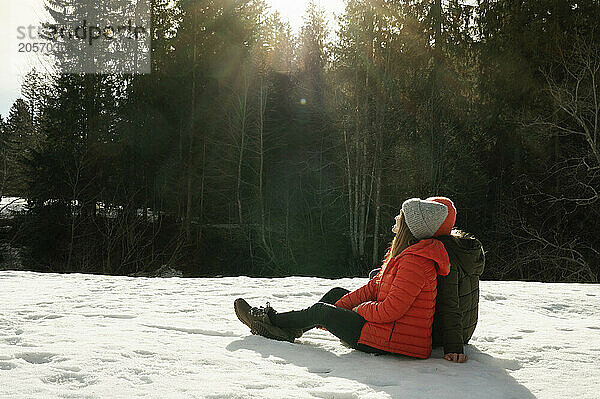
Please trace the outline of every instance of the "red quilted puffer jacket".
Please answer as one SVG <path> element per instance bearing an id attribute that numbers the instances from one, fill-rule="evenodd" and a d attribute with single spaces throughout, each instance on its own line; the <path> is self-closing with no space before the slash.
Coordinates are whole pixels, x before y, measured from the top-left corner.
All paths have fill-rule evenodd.
<path id="1" fill-rule="evenodd" d="M 406 249 L 394 258 L 390 260 L 381 278 L 375 277 L 364 286 L 342 297 L 334 305 L 351 310 L 358 305 L 357 312 L 367 321 L 363 327 L 358 343 L 360 343 L 387 351 L 419 358 L 427 358 L 431 355 L 432 347 L 431 333 L 437 293 L 437 275 L 447 275 L 450 270 L 449 258 L 444 246 L 438 239 L 424 239 Z"/>

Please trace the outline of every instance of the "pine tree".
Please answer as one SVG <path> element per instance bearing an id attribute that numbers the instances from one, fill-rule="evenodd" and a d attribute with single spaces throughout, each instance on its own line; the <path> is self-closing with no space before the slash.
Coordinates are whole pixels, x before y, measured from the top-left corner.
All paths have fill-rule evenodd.
<path id="1" fill-rule="evenodd" d="M 5 160 L 6 164 L 5 185 L 5 191 L 14 196 L 25 196 L 26 192 L 25 180 L 20 167 L 25 151 L 33 146 L 35 134 L 35 129 L 32 115 L 29 107 L 23 99 L 19 98 L 15 102 L 11 108 L 7 119 L 5 128 L 6 134 L 6 151 Z"/>
<path id="2" fill-rule="evenodd" d="M 9 137 L 8 130 L 4 120 L 0 113 L 0 199 L 5 194 L 7 185 L 9 169 L 9 153 L 10 149 L 11 141 Z"/>

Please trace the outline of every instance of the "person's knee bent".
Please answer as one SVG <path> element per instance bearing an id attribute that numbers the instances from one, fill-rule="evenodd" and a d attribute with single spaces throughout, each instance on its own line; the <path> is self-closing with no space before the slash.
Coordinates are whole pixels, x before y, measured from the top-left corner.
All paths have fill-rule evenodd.
<path id="1" fill-rule="evenodd" d="M 328 320 L 327 313 L 329 309 L 328 308 L 333 305 L 322 302 L 317 302 L 309 308 L 311 316 L 312 321 L 318 325 L 323 326 Z"/>
<path id="2" fill-rule="evenodd" d="M 339 297 L 338 299 L 345 295 L 350 291 L 344 288 L 340 287 L 335 287 L 328 292 L 328 295 L 330 295 L 334 297 Z"/>
<path id="3" fill-rule="evenodd" d="M 314 304 L 310 307 L 310 312 L 316 316 L 323 316 L 326 311 L 327 307 L 331 305 L 324 302 L 318 302 Z"/>
<path id="4" fill-rule="evenodd" d="M 349 292 L 347 289 L 339 287 L 335 287 L 328 291 L 323 297 L 320 301 L 321 302 L 332 304 L 332 305 Z"/>

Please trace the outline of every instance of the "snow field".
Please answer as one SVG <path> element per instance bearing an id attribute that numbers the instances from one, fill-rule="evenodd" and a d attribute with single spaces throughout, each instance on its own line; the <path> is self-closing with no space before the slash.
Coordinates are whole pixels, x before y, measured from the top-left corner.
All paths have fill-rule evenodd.
<path id="1" fill-rule="evenodd" d="M 365 283 L 366 279 L 328 279 L 293 277 L 280 279 L 226 278 L 204 279 L 153 279 L 72 274 L 66 275 L 7 271 L 0 274 L 0 398 L 373 398 L 596 398 L 600 397 L 600 285 L 552 284 L 516 282 L 481 282 L 480 320 L 471 343 L 465 349 L 471 360 L 464 364 L 455 364 L 442 359 L 442 349 L 435 349 L 430 359 L 422 360 L 393 355 L 377 356 L 345 348 L 332 334 L 317 329 L 311 330 L 293 344 L 250 335 L 247 327 L 238 321 L 233 310 L 233 300 L 243 296 L 253 307 L 268 302 L 280 312 L 309 306 L 335 285 L 354 290 Z"/>

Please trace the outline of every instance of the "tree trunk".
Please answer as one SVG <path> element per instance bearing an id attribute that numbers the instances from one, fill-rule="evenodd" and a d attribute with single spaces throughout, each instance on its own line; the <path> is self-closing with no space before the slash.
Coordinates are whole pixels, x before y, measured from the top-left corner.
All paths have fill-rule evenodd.
<path id="1" fill-rule="evenodd" d="M 264 96 L 264 77 L 261 76 L 260 93 L 260 101 L 259 124 L 259 131 L 260 145 L 259 152 L 260 156 L 259 179 L 259 201 L 261 220 L 261 236 L 263 243 L 266 248 L 265 231 L 265 210 L 263 192 L 263 184 L 264 162 L 264 115 L 266 106 L 266 102 Z"/>
<path id="2" fill-rule="evenodd" d="M 364 226 L 366 226 L 366 220 L 368 215 L 366 215 L 366 204 L 367 200 L 366 198 L 367 192 L 366 188 L 367 176 L 367 162 L 366 139 L 366 135 L 361 142 L 362 151 L 361 180 L 360 200 L 359 221 L 359 256 L 362 262 L 364 256 L 365 232 Z"/>
<path id="3" fill-rule="evenodd" d="M 202 166 L 201 189 L 200 197 L 199 214 L 199 221 L 198 238 L 198 242 L 200 242 L 202 237 L 202 226 L 204 222 L 204 200 L 205 182 L 206 160 L 206 137 L 203 141 L 203 162 Z"/>
<path id="4" fill-rule="evenodd" d="M 197 33 L 194 34 L 193 53 L 193 67 L 191 87 L 191 96 L 190 101 L 191 105 L 189 127 L 188 125 L 189 137 L 188 148 L 186 193 L 186 208 L 184 220 L 184 228 L 186 241 L 190 240 L 191 221 L 192 215 L 192 184 L 194 169 L 194 157 L 193 150 L 196 122 L 195 118 L 196 114 L 196 99 L 197 77 L 196 73 L 197 63 L 197 45 L 198 41 L 197 37 Z"/>
<path id="5" fill-rule="evenodd" d="M 349 239 L 350 239 L 352 254 L 355 258 L 357 251 L 356 247 L 353 233 L 354 229 L 353 195 L 352 182 L 351 160 L 350 145 L 348 135 L 346 130 L 344 130 L 344 140 L 346 152 L 346 160 L 347 182 L 348 206 L 348 215 L 349 229 L 348 231 L 350 235 Z"/>
<path id="6" fill-rule="evenodd" d="M 240 135 L 241 133 L 238 159 L 237 178 L 237 195 L 238 217 L 238 221 L 241 226 L 243 223 L 242 205 L 241 196 L 241 189 L 242 169 L 244 152 L 247 111 L 247 100 L 248 90 L 247 75 L 244 78 L 244 90 L 243 95 L 239 99 L 239 109 L 241 121 L 240 122 Z"/>

